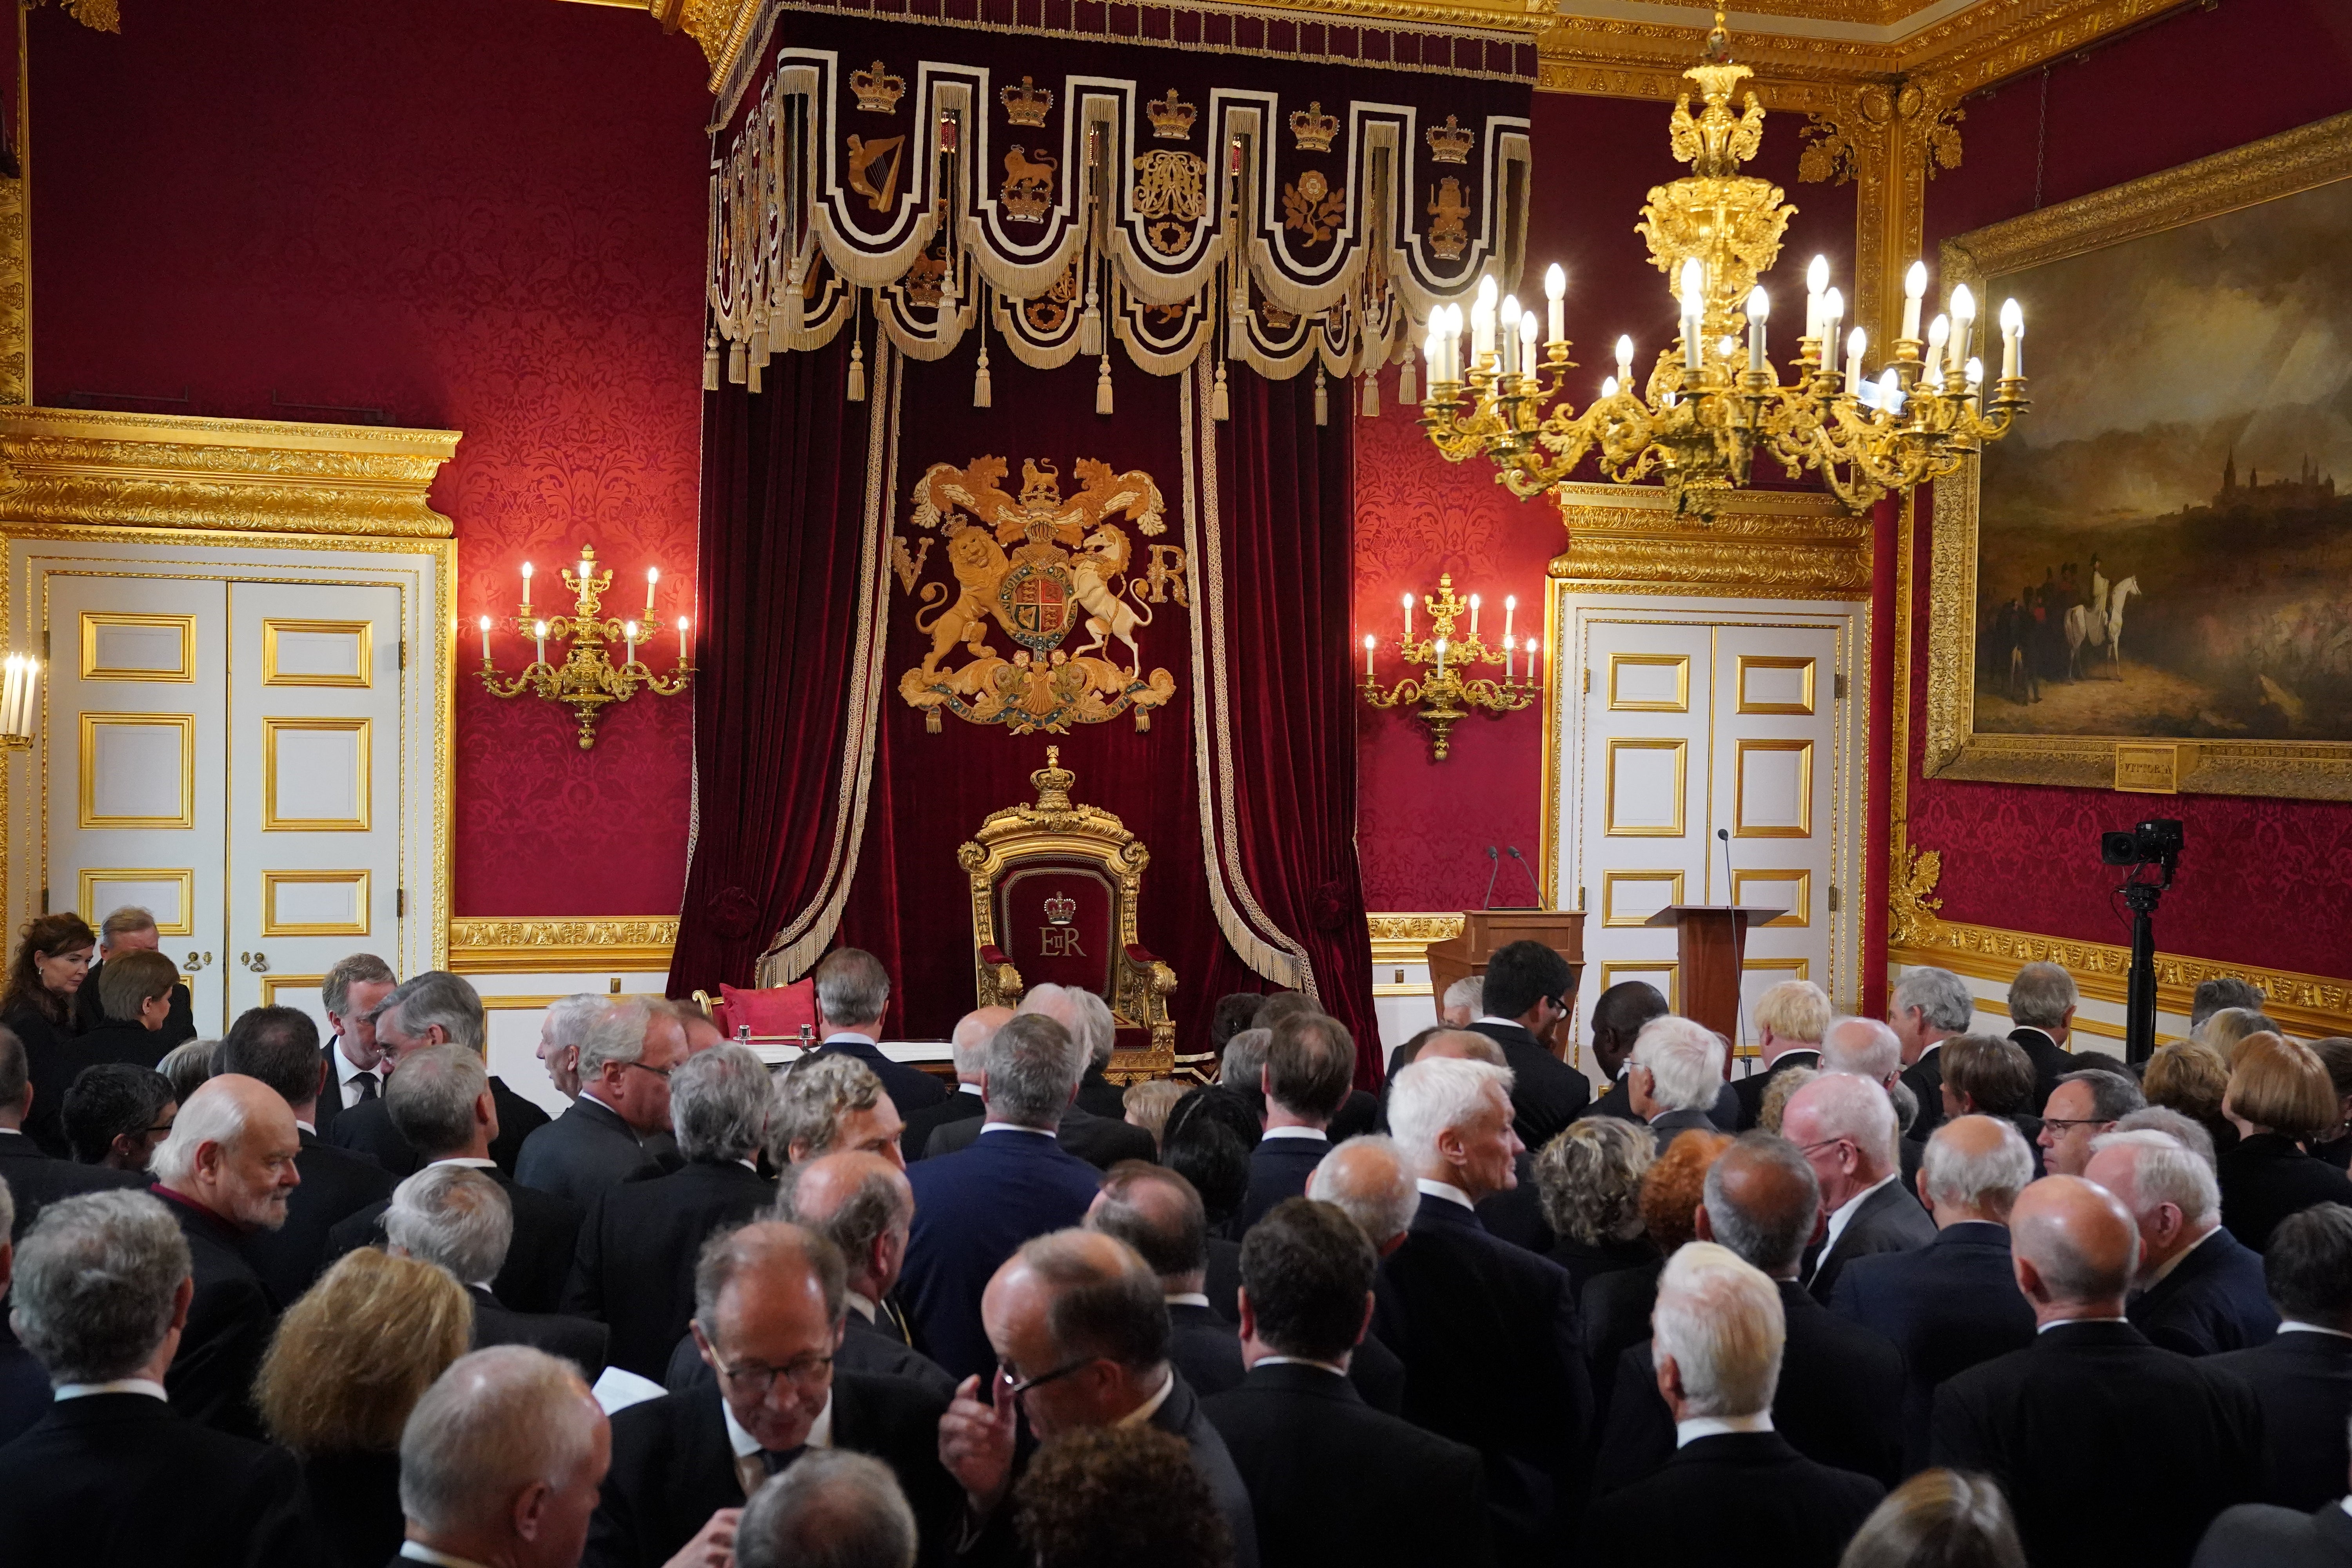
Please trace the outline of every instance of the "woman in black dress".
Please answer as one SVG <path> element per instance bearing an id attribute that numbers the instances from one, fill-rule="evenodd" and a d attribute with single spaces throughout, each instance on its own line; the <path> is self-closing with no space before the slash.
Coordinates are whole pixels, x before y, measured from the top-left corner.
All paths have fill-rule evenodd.
<path id="1" fill-rule="evenodd" d="M 2327 1135 L 2340 1121 L 2340 1106 L 2326 1069 L 2309 1047 L 2266 1031 L 2245 1037 L 2237 1047 L 2222 1111 L 2242 1135 L 2238 1143 L 2217 1158 L 2224 1224 L 2240 1242 L 2257 1251 L 2264 1249 L 2273 1228 L 2287 1216 L 2319 1203 L 2352 1204 L 2352 1177 L 2306 1152 L 2305 1145 Z"/>
<path id="2" fill-rule="evenodd" d="M 26 924 L 9 964 L 5 991 L 0 991 L 0 1023 L 15 1033 L 25 1047 L 35 1096 L 24 1130 L 47 1152 L 60 1159 L 71 1157 L 60 1120 L 64 1094 L 77 1065 L 68 1047 L 76 1032 L 72 1022 L 74 997 L 90 966 L 97 937 L 79 914 L 63 911 L 41 915 Z"/>

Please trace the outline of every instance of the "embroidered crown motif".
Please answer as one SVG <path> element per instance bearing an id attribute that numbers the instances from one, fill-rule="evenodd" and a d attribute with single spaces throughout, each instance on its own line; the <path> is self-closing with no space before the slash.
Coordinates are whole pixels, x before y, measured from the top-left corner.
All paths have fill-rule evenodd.
<path id="1" fill-rule="evenodd" d="M 1328 152 L 1340 126 L 1337 117 L 1321 111 L 1320 100 L 1313 100 L 1307 110 L 1293 111 L 1288 120 L 1299 151 Z"/>
<path id="2" fill-rule="evenodd" d="M 1044 910 L 1049 923 L 1057 926 L 1066 926 L 1072 923 L 1077 908 L 1076 901 L 1064 893 L 1057 893 L 1044 901 Z"/>
<path id="3" fill-rule="evenodd" d="M 1055 100 L 1052 89 L 1036 88 L 1031 77 L 1024 74 L 1018 87 L 1007 86 L 1000 89 L 998 96 L 1011 124 L 1017 127 L 1042 128 Z"/>
<path id="4" fill-rule="evenodd" d="M 1195 105 L 1180 100 L 1176 88 L 1171 87 L 1164 100 L 1147 100 L 1147 111 L 1154 128 L 1154 138 L 1182 141 L 1188 139 L 1198 115 Z"/>
<path id="5" fill-rule="evenodd" d="M 850 87 L 857 100 L 859 110 L 887 114 L 894 113 L 898 102 L 906 91 L 905 78 L 887 72 L 883 60 L 876 59 L 869 69 L 857 70 L 849 77 Z"/>
<path id="6" fill-rule="evenodd" d="M 1434 162 L 1465 165 L 1475 138 L 1474 128 L 1459 126 L 1455 115 L 1448 114 L 1444 126 L 1432 126 L 1423 133 Z"/>

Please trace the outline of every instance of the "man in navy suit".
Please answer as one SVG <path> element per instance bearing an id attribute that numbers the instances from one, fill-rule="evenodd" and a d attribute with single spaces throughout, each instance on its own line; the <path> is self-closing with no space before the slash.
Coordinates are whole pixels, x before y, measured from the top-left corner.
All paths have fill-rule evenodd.
<path id="1" fill-rule="evenodd" d="M 1832 1311 L 1879 1333 L 1903 1352 L 1906 1372 L 1904 1425 L 1906 1471 L 1926 1466 L 1935 1390 L 1947 1379 L 1970 1367 L 2033 1342 L 2034 1310 L 2015 1288 L 2007 1221 L 2011 1206 L 2032 1177 L 2032 1155 L 2016 1126 L 2003 1119 L 1968 1115 L 1944 1122 L 1927 1142 L 1917 1185 L 1937 1233 L 1925 1247 L 1857 1257 L 1842 1271 L 1829 1302 Z"/>
<path id="2" fill-rule="evenodd" d="M 2282 1316 L 2279 1331 L 2265 1345 L 2216 1355 L 2209 1364 L 2241 1377 L 2253 1390 L 2262 1410 L 2267 1458 L 2263 1495 L 2267 1502 L 2294 1509 L 2334 1508 L 2346 1490 L 2347 1468 L 2347 1415 L 2352 1413 L 2352 1206 L 2321 1204 L 2290 1216 L 2277 1226 L 2262 1258 L 2272 1300 Z M 2352 1521 L 2347 1521 L 2346 1538 L 2352 1541 Z"/>
<path id="3" fill-rule="evenodd" d="M 2134 1215 L 2141 1241 L 2135 1283 L 2140 1288 L 2127 1308 L 2128 1320 L 2158 1346 L 2198 1357 L 2265 1343 L 2275 1333 L 2280 1321 L 2267 1296 L 2263 1258 L 2221 1227 L 2219 1186 L 2212 1168 L 2166 1132 L 2145 1130 L 2107 1134 L 2096 1140 L 2084 1176 L 2113 1193 Z"/>
<path id="4" fill-rule="evenodd" d="M 823 1040 L 816 1055 L 849 1056 L 866 1065 L 881 1079 L 901 1117 L 941 1102 L 949 1092 L 939 1079 L 918 1068 L 891 1061 L 877 1048 L 890 999 L 889 978 L 877 959 L 864 950 L 844 947 L 825 956 L 814 972 L 818 1025 Z"/>
<path id="5" fill-rule="evenodd" d="M 917 1205 L 899 1289 L 919 1338 L 938 1363 L 958 1379 L 991 1372 L 996 1360 L 981 1320 L 981 1298 L 996 1270 L 1024 1241 L 1080 1224 L 1100 1184 L 1096 1168 L 1062 1149 L 1055 1136 L 1061 1114 L 1073 1099 L 1085 1065 L 1083 1053 L 1062 1026 L 1041 1014 L 1016 1016 L 991 1039 L 982 1081 L 986 1120 L 971 1147 L 908 1167 Z"/>
<path id="6" fill-rule="evenodd" d="M 1261 1079 L 1266 1098 L 1265 1134 L 1251 1155 L 1250 1183 L 1241 1213 L 1240 1228 L 1244 1231 L 1277 1203 L 1304 1194 L 1309 1177 L 1330 1146 L 1327 1132 L 1331 1120 L 1348 1098 L 1354 1068 L 1354 1044 L 1349 1031 L 1338 1020 L 1318 1013 L 1287 1016 L 1273 1028 Z"/>

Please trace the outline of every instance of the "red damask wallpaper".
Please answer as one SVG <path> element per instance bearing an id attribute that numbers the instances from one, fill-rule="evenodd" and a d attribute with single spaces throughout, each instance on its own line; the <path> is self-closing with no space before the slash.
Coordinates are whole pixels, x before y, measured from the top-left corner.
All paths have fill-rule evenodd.
<path id="1" fill-rule="evenodd" d="M 2109 902 L 2116 873 L 2097 864 L 2095 833 L 2154 816 L 2179 816 L 2189 835 L 2179 883 L 2158 914 L 2157 941 L 2163 951 L 2337 976 L 2352 973 L 2352 805 L 2189 795 L 2168 797 L 1919 779 L 1914 741 L 1909 827 L 1912 844 L 1942 852 L 1942 915 L 1951 920 L 2122 944 L 2129 926 Z M 2352 109 L 2352 11 L 2336 0 L 2236 0 L 2218 9 L 2187 8 L 2137 35 L 2016 81 L 1966 104 L 1965 163 L 1930 184 L 1927 209 L 1930 252 L 1939 238 L 2035 208 L 2062 201 Z M 1927 601 L 1924 571 L 1914 617 L 1915 649 L 1924 658 Z M 1914 690 L 1913 736 L 1920 734 L 1925 691 Z M 1923 501 L 1918 543 L 1925 562 L 1928 524 Z"/>
<path id="2" fill-rule="evenodd" d="M 691 758 L 688 700 L 638 698 L 604 719 L 593 752 L 573 745 L 568 711 L 533 699 L 492 700 L 474 679 L 477 616 L 510 614 L 520 560 L 549 569 L 590 542 L 623 584 L 660 565 L 663 620 L 691 611 L 698 440 L 706 96 L 699 51 L 628 10 L 536 0 L 174 0 L 125 7 L 121 36 L 93 33 L 49 7 L 30 13 L 34 354 L 37 400 L 53 406 L 460 428 L 466 437 L 433 492 L 460 539 L 455 910 L 467 916 L 643 914 L 675 910 L 683 879 Z"/>

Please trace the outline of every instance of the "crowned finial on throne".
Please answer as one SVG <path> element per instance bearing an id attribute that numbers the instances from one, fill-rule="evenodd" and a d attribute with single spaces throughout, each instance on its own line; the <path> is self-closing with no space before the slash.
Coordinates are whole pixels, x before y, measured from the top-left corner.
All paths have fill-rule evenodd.
<path id="1" fill-rule="evenodd" d="M 1075 773 L 1058 765 L 1058 746 L 1048 746 L 1046 767 L 1031 773 L 1030 779 L 1038 792 L 1036 810 L 1047 812 L 1066 812 L 1073 809 L 1068 791 L 1075 781 Z"/>

